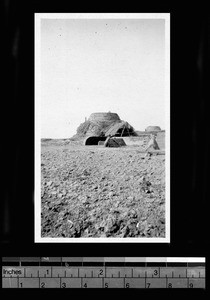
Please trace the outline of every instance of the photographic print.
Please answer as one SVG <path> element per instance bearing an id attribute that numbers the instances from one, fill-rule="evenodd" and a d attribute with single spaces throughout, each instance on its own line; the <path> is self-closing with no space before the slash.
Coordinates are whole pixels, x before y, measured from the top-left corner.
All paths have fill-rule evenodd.
<path id="1" fill-rule="evenodd" d="M 35 242 L 133 242 L 137 243 L 170 242 L 170 13 L 164 13 L 74 13 L 35 13 Z"/>

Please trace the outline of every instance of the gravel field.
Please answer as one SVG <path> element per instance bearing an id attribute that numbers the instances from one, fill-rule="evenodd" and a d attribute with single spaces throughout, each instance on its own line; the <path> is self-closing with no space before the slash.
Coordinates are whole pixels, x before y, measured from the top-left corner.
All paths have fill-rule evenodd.
<path id="1" fill-rule="evenodd" d="M 165 237 L 165 155 L 154 155 L 144 158 L 144 155 L 137 146 L 129 146 L 118 148 L 105 148 L 102 146 L 92 146 L 52 144 L 46 141 L 41 148 L 41 237 L 75 237 L 79 238 L 92 237 L 96 238 L 105 237 L 112 237 L 122 238 L 133 237 L 137 238 L 146 237 Z"/>

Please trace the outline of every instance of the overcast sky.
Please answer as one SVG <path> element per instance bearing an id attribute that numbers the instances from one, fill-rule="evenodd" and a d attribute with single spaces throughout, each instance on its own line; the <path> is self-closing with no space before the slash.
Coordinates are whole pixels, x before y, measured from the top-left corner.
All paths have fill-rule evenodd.
<path id="1" fill-rule="evenodd" d="M 74 135 L 78 126 L 94 112 L 116 112 L 122 120 L 128 121 L 136 130 L 143 130 L 150 125 L 156 125 L 165 130 L 165 96 L 164 86 L 165 42 L 165 19 L 61 19 L 41 19 L 41 46 L 40 50 L 41 60 L 40 86 L 41 116 L 41 138 L 68 138 Z"/>

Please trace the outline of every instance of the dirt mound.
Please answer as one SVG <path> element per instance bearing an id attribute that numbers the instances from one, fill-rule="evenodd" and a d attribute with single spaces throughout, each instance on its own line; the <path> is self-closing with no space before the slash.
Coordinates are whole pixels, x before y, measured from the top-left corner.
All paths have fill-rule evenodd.
<path id="1" fill-rule="evenodd" d="M 109 125 L 105 124 L 107 123 L 101 124 L 97 124 L 93 122 L 88 120 L 83 123 L 81 123 L 77 129 L 77 135 L 80 136 L 100 136 L 103 132 Z"/>
<path id="2" fill-rule="evenodd" d="M 121 121 L 118 115 L 119 114 L 109 112 L 107 113 L 100 112 L 98 113 L 92 113 L 89 118 L 85 122 L 81 123 L 77 129 L 77 133 L 76 135 L 81 137 L 88 136 L 99 136 L 104 134 L 105 132 L 110 126 L 111 125 Z"/>
<path id="3" fill-rule="evenodd" d="M 79 138 L 83 137 L 96 136 L 94 137 L 101 136 L 110 136 L 108 135 L 117 136 L 137 136 L 137 135 L 134 129 L 128 122 L 121 120 L 118 114 L 109 112 L 107 113 L 94 113 L 90 115 L 89 119 L 79 125 L 76 135 L 75 134 L 74 138 L 80 137 Z"/>
<path id="4" fill-rule="evenodd" d="M 92 113 L 89 118 L 88 120 L 95 123 L 99 123 L 103 122 L 102 123 L 106 122 L 108 124 L 112 123 L 116 121 L 120 121 L 120 118 L 117 113 L 112 113 L 110 112 L 106 113 L 101 112 L 97 113 Z"/>

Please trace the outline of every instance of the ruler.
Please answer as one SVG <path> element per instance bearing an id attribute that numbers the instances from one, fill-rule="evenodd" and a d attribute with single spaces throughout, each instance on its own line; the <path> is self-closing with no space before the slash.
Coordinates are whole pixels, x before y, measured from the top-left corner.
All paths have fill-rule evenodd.
<path id="1" fill-rule="evenodd" d="M 156 257 L 62 257 L 2 257 L 2 287 L 5 288 L 134 288 L 138 289 L 153 288 L 196 288 L 205 289 L 205 258 Z"/>

